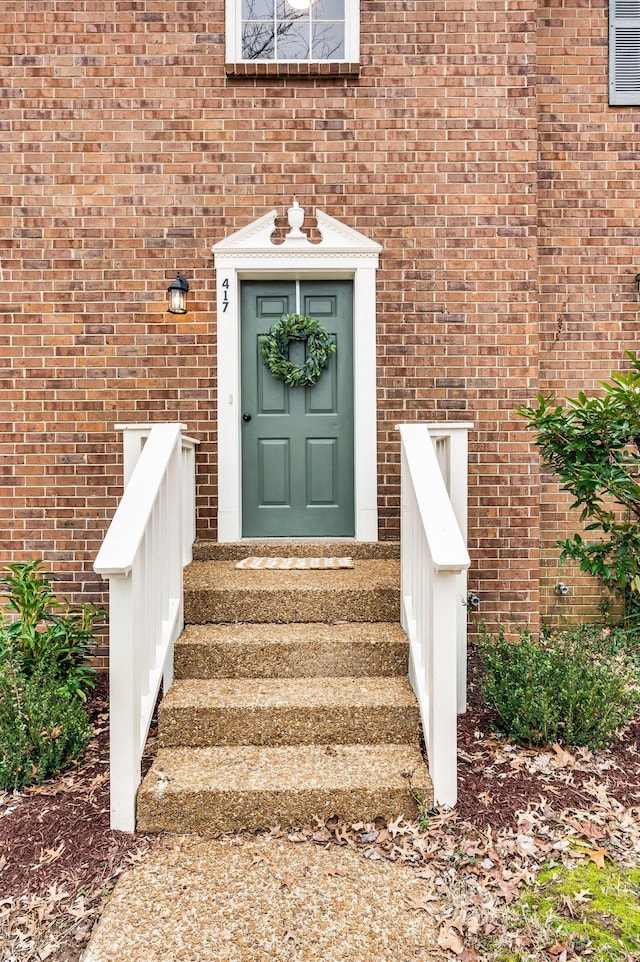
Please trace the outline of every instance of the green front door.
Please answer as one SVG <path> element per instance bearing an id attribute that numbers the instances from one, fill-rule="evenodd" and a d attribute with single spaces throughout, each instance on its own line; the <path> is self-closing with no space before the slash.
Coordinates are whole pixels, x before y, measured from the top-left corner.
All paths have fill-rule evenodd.
<path id="1" fill-rule="evenodd" d="M 248 538 L 329 537 L 354 536 L 353 360 L 352 304 L 353 290 L 351 281 L 248 281 L 242 283 L 241 306 L 242 534 Z M 290 388 L 272 376 L 259 353 L 260 337 L 285 313 L 303 313 L 321 322 L 334 338 L 337 348 L 316 384 L 310 387 Z M 305 342 L 291 342 L 289 356 L 295 364 L 304 362 Z"/>

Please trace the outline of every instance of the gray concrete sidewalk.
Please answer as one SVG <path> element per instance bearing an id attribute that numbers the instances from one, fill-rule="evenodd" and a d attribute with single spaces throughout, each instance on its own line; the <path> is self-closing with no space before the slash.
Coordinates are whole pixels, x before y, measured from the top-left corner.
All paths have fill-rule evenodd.
<path id="1" fill-rule="evenodd" d="M 212 839 L 172 836 L 161 841 L 145 861 L 129 869 L 119 881 L 83 957 L 83 962 L 269 962 L 406 962 L 449 957 L 437 947 L 436 934 L 427 911 L 432 897 L 428 884 L 410 866 L 369 859 L 347 848 L 324 848 L 308 842 L 295 843 L 283 838 L 259 837 Z"/>

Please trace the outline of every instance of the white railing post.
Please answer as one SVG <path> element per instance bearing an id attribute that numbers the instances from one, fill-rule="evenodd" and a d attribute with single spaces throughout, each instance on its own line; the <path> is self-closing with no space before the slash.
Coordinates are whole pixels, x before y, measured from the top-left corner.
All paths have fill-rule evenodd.
<path id="1" fill-rule="evenodd" d="M 124 435 L 125 490 L 93 568 L 109 580 L 110 637 L 111 801 L 111 828 L 130 832 L 135 830 L 135 799 L 140 780 L 140 762 L 161 682 L 167 691 L 173 680 L 173 645 L 183 626 L 183 566 L 191 557 L 184 540 L 195 535 L 195 442 L 181 434 L 181 424 L 120 425 Z"/>
<path id="2" fill-rule="evenodd" d="M 154 423 L 124 423 L 115 425 L 115 430 L 123 433 L 123 484 L 125 488 L 128 484 L 152 427 Z"/>
<path id="3" fill-rule="evenodd" d="M 446 470 L 443 475 L 457 522 L 465 544 L 467 543 L 468 514 L 468 433 L 474 427 L 472 422 L 430 422 L 425 424 L 436 443 L 445 442 Z M 457 632 L 456 637 L 457 659 L 457 712 L 462 715 L 467 709 L 467 624 L 468 620 L 467 599 L 467 569 L 459 573 L 457 580 Z"/>
<path id="4" fill-rule="evenodd" d="M 140 725 L 138 706 L 139 702 L 139 676 L 137 650 L 135 642 L 132 580 L 130 576 L 114 576 L 109 579 L 110 640 L 109 653 L 110 723 L 110 824 L 119 830 L 127 832 L 135 832 L 135 799 L 140 780 L 140 757 L 139 753 Z"/>
<path id="5" fill-rule="evenodd" d="M 453 807 L 457 798 L 457 751 L 456 714 L 467 697 L 460 692 L 461 679 L 466 683 L 466 621 L 462 623 L 465 630 L 461 638 L 461 609 L 466 615 L 466 572 L 469 562 L 465 541 L 450 494 L 455 488 L 458 509 L 466 532 L 466 464 L 463 472 L 459 462 L 463 445 L 454 442 L 446 424 L 438 425 L 409 424 L 399 426 L 401 442 L 401 621 L 409 639 L 409 676 L 420 706 L 435 803 Z M 471 424 L 455 425 L 465 434 Z M 464 653 L 465 667 L 459 664 Z M 460 596 L 462 584 L 465 588 L 465 595 Z"/>
<path id="6" fill-rule="evenodd" d="M 456 649 L 456 618 L 451 616 L 455 612 L 457 597 L 457 577 L 455 573 L 444 571 L 436 573 L 433 591 L 430 596 L 433 639 L 430 649 L 430 658 L 427 671 L 430 677 L 430 719 L 429 723 L 430 737 L 430 773 L 438 803 L 452 807 L 457 799 L 457 708 L 456 689 L 457 659 L 451 655 Z"/>
<path id="7" fill-rule="evenodd" d="M 193 439 L 182 436 L 181 469 L 182 478 L 181 482 L 183 518 L 182 561 L 185 566 L 192 561 L 192 549 L 195 538 L 195 449 L 196 443 Z"/>

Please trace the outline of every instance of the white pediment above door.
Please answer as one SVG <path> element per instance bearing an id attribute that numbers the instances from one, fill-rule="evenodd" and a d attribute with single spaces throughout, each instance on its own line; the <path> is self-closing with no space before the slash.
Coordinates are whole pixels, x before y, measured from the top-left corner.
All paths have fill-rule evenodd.
<path id="1" fill-rule="evenodd" d="M 311 242 L 304 228 L 305 211 L 295 200 L 287 212 L 290 229 L 282 241 L 274 243 L 273 238 L 276 228 L 277 211 L 273 210 L 213 245 L 212 252 L 216 258 L 227 255 L 267 255 L 277 257 L 288 256 L 293 253 L 308 258 L 330 258 L 336 255 L 351 255 L 377 258 L 381 245 L 319 209 L 315 209 L 315 220 L 322 239 L 318 242 Z"/>

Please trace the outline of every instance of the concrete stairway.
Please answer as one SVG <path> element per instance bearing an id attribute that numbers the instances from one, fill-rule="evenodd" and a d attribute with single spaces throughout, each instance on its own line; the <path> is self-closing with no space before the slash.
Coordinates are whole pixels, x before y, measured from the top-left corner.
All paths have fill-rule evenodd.
<path id="1" fill-rule="evenodd" d="M 138 793 L 138 829 L 144 831 L 207 832 L 301 824 L 316 815 L 324 818 L 335 814 L 352 821 L 417 814 L 416 793 L 430 803 L 431 787 L 418 747 L 419 710 L 407 678 L 407 642 L 399 624 L 399 567 L 396 544 L 277 543 L 230 545 L 197 543 L 194 563 L 185 571 L 185 629 L 176 646 L 174 684 L 161 703 L 159 717 L 160 750 Z M 354 557 L 355 569 L 322 571 L 237 570 L 235 561 L 248 555 L 320 556 L 324 554 Z"/>

